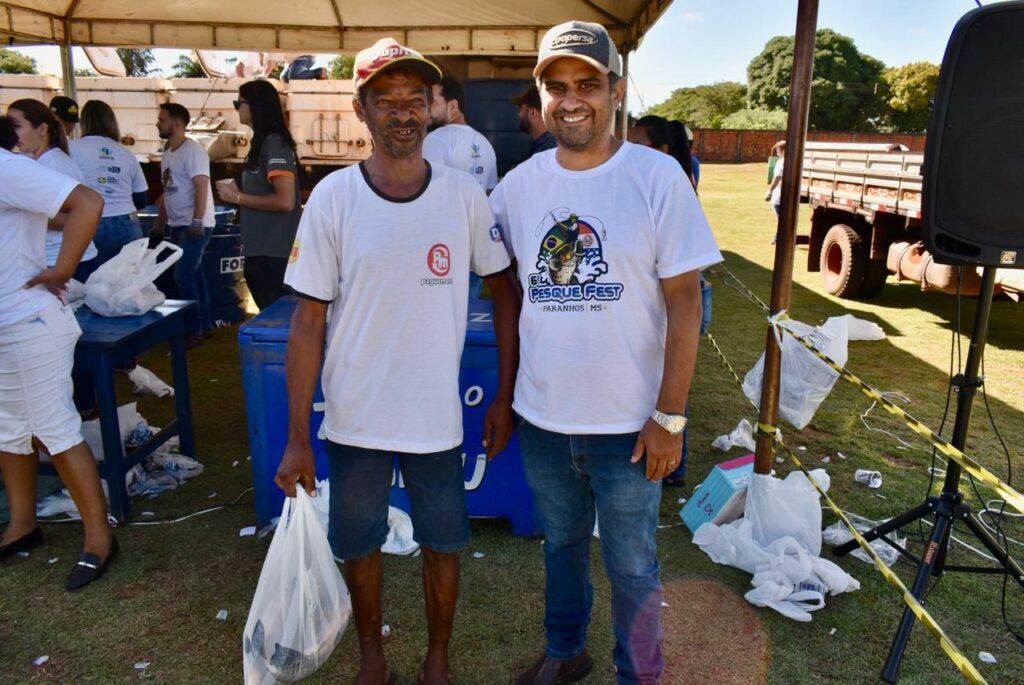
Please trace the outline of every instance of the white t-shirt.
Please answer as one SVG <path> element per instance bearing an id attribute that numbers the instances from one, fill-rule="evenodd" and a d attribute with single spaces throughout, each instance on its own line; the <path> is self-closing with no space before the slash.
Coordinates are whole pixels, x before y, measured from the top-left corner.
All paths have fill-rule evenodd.
<path id="1" fill-rule="evenodd" d="M 88 136 L 68 141 L 70 154 L 81 171 L 83 184 L 101 195 L 104 200 L 103 217 L 121 216 L 135 212 L 136 208 L 132 200 L 132 193 L 147 191 L 148 187 L 140 163 L 130 151 L 112 139 L 102 136 Z"/>
<path id="2" fill-rule="evenodd" d="M 326 334 L 327 346 L 321 381 L 326 400 L 324 427 L 330 441 L 359 447 L 413 453 L 430 453 L 457 447 L 463 440 L 458 378 L 467 321 L 469 271 L 485 276 L 507 269 L 510 261 L 499 237 L 492 236 L 493 221 L 484 193 L 467 175 L 441 166 L 432 167 L 427 187 L 408 201 L 388 199 L 371 186 L 362 163 L 331 173 L 315 187 L 304 209 L 284 282 L 303 295 L 331 303 Z"/>
<path id="3" fill-rule="evenodd" d="M 68 196 L 78 183 L 67 176 L 53 171 L 29 158 L 0 149 L 0 234 L 3 246 L 0 250 L 0 327 L 17 322 L 42 310 L 52 301 L 53 296 L 41 285 L 27 290 L 22 287 L 30 279 L 46 268 L 45 255 L 45 238 L 47 221 L 57 214 Z"/>
<path id="4" fill-rule="evenodd" d="M 517 258 L 524 299 L 520 322 L 520 362 L 513 407 L 523 418 L 544 429 L 566 434 L 618 434 L 638 431 L 654 410 L 662 379 L 667 318 L 660 280 L 705 267 L 722 259 L 688 177 L 672 157 L 645 147 L 626 143 L 602 165 L 585 171 L 567 171 L 557 163 L 554 149 L 536 154 L 506 175 L 489 199 L 504 240 Z"/>
<path id="5" fill-rule="evenodd" d="M 781 179 L 783 175 L 784 162 L 784 158 L 780 157 L 776 163 L 773 172 L 773 182 L 776 178 L 780 179 L 779 183 L 771 190 L 771 204 L 777 206 L 781 205 L 781 196 L 782 184 Z"/>
<path id="6" fill-rule="evenodd" d="M 165 149 L 161 161 L 161 170 L 164 193 L 163 197 L 169 226 L 189 226 L 193 220 L 195 205 L 195 187 L 192 179 L 197 176 L 210 177 L 210 159 L 204 148 L 196 141 L 186 138 L 177 150 Z M 207 185 L 207 200 L 203 220 L 204 227 L 215 227 L 215 209 L 211 181 Z"/>
<path id="7" fill-rule="evenodd" d="M 67 176 L 81 184 L 83 180 L 80 170 L 71 157 L 58 148 L 51 148 L 35 160 L 44 166 Z M 48 267 L 56 264 L 62 242 L 63 231 L 48 229 L 46 235 L 46 263 Z M 81 259 L 83 262 L 95 258 L 99 252 L 90 240 Z"/>
<path id="8" fill-rule="evenodd" d="M 497 164 L 495 152 L 486 137 L 467 125 L 448 124 L 429 133 L 424 140 L 422 152 L 424 158 L 436 166 L 443 165 L 466 172 L 475 178 L 486 191 L 492 190 L 497 184 Z"/>

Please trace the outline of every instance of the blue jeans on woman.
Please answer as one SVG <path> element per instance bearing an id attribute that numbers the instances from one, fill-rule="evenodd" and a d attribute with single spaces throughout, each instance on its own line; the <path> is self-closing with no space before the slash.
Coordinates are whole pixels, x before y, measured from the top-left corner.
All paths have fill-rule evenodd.
<path id="1" fill-rule="evenodd" d="M 190 240 L 185 236 L 189 226 L 170 226 L 171 241 L 182 248 L 182 256 L 174 266 L 174 277 L 181 299 L 197 301 L 198 311 L 193 308 L 186 311 L 185 327 L 188 335 L 201 336 L 204 330 L 209 330 L 213 328 L 211 313 L 209 292 L 202 265 L 204 251 L 212 236 L 213 227 L 204 228 L 204 238 Z"/>
<path id="2" fill-rule="evenodd" d="M 661 481 L 653 482 L 645 478 L 645 459 L 631 465 L 630 458 L 638 433 L 611 435 L 568 435 L 551 432 L 520 420 L 519 435 L 523 465 L 545 532 L 544 548 L 546 572 L 545 602 L 546 656 L 568 660 L 584 651 L 593 595 L 590 577 L 590 549 L 596 514 L 599 525 L 602 556 L 611 584 L 612 627 L 616 640 L 613 657 L 620 685 L 647 685 L 659 682 L 664 665 L 661 650 L 662 630 L 660 612 L 663 594 L 655 541 L 661 492 Z"/>
<path id="3" fill-rule="evenodd" d="M 101 218 L 94 237 L 93 241 L 98 253 L 94 259 L 80 263 L 74 277 L 83 283 L 92 272 L 118 254 L 125 245 L 143 237 L 140 223 L 135 213 Z"/>

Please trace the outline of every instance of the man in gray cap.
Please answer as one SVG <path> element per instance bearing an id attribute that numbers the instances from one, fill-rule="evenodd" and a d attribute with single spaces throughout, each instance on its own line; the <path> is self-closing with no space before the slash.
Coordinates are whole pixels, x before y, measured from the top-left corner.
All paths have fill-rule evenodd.
<path id="1" fill-rule="evenodd" d="M 626 88 L 616 48 L 602 25 L 571 21 L 551 29 L 542 39 L 536 71 L 544 121 L 558 143 L 555 152 L 533 156 L 506 175 L 489 199 L 506 245 L 517 259 L 524 299 L 520 322 L 520 365 L 514 395 L 523 465 L 545 531 L 545 655 L 517 679 L 519 685 L 568 683 L 585 677 L 594 665 L 585 648 L 593 594 L 589 569 L 592 532 L 598 519 L 602 554 L 611 585 L 611 612 L 615 644 L 613 659 L 620 685 L 660 683 L 662 671 L 660 608 L 663 594 L 655 543 L 662 478 L 679 464 L 687 398 L 695 363 L 701 312 L 698 270 L 722 259 L 687 176 L 671 156 L 614 138 L 611 125 Z"/>

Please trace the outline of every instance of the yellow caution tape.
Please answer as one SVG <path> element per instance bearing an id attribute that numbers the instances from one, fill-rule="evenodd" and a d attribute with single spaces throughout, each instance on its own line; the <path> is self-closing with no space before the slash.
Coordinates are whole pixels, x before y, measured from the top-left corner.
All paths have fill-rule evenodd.
<path id="1" fill-rule="evenodd" d="M 933 431 L 922 422 L 885 397 L 875 388 L 829 358 L 805 338 L 786 327 L 778 325 L 778 322 L 789 318 L 784 310 L 769 318 L 769 323 L 775 330 L 777 335 L 780 328 L 792 336 L 847 381 L 858 387 L 869 397 L 880 404 L 886 411 L 900 419 L 912 430 L 923 438 L 938 451 L 961 466 L 967 473 L 994 490 L 1011 506 L 1019 512 L 1024 513 L 1024 496 L 966 454 Z M 724 266 L 719 265 L 715 268 L 724 271 L 750 299 L 767 312 L 769 308 L 764 302 Z M 734 379 L 739 377 L 733 372 Z M 719 349 L 720 356 L 724 357 Z"/>
<path id="2" fill-rule="evenodd" d="M 830 508 L 843 522 L 859 545 L 868 555 L 890 585 L 900 592 L 903 601 L 926 628 L 938 641 L 943 650 L 968 681 L 976 685 L 988 683 L 971 662 L 956 646 L 940 626 L 924 607 L 911 593 L 898 577 L 881 559 L 868 542 L 826 492 L 819 487 L 795 453 L 784 443 L 779 435 L 773 431 L 775 442 L 792 460 L 805 475 Z M 709 331 L 704 334 L 710 340 L 720 359 L 738 385 L 742 388 L 742 382 L 722 350 Z"/>

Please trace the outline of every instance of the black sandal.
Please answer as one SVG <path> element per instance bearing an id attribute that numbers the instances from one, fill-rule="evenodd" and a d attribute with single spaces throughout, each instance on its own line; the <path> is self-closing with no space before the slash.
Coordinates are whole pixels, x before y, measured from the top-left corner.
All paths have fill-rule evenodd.
<path id="1" fill-rule="evenodd" d="M 97 556 L 89 553 L 83 553 L 71 571 L 65 583 L 65 588 L 70 591 L 76 590 L 86 586 L 102 576 L 118 553 L 119 547 L 117 540 L 113 538 L 109 552 L 105 560 L 101 562 Z"/>

